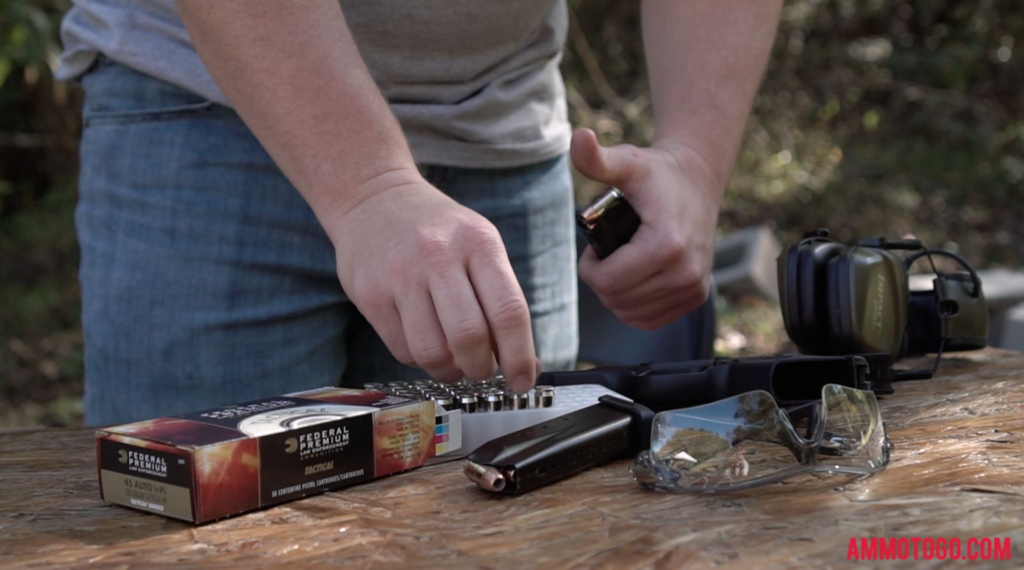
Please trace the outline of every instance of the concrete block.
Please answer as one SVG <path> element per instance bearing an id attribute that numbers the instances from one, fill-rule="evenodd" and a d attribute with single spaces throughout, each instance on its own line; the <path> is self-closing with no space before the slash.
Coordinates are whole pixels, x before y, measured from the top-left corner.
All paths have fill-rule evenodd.
<path id="1" fill-rule="evenodd" d="M 782 249 L 771 228 L 765 225 L 745 228 L 731 233 L 716 241 L 713 268 L 713 276 L 719 292 L 732 296 L 757 295 L 777 303 L 779 298 L 777 279 L 776 259 Z"/>
<path id="2" fill-rule="evenodd" d="M 1020 351 L 1024 351 L 1024 303 L 1021 303 L 1005 313 L 1002 326 L 1000 333 L 1000 347 Z"/>

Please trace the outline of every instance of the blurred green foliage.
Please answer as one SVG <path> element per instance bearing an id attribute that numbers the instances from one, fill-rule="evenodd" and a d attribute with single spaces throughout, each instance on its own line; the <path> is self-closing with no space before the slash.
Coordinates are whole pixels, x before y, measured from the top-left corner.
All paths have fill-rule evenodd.
<path id="1" fill-rule="evenodd" d="M 77 156 L 76 143 L 80 129 L 78 90 L 52 80 L 60 48 L 57 35 L 60 16 L 71 3 L 66 0 L 0 0 L 0 427 L 23 425 L 72 425 L 81 422 L 82 359 L 78 285 L 76 276 L 78 251 L 73 227 L 74 189 Z"/>
<path id="2" fill-rule="evenodd" d="M 843 240 L 858 236 L 915 234 L 930 243 L 957 249 L 982 265 L 1020 266 L 1024 255 L 1024 225 L 1015 222 L 1016 204 L 1024 198 L 1024 45 L 1024 4 L 1016 0 L 788 0 L 767 75 L 748 125 L 748 136 L 726 195 L 721 221 L 722 231 L 769 221 L 784 242 L 808 229 L 826 225 Z M 69 0 L 0 0 L 0 426 L 39 424 L 62 425 L 79 422 L 82 364 L 73 216 L 80 92 L 51 79 L 59 46 L 55 31 Z M 573 123 L 593 128 L 605 143 L 646 144 L 654 132 L 639 25 L 639 2 L 569 0 L 574 21 L 563 64 Z M 720 352 L 741 354 L 766 353 L 782 345 L 781 321 L 774 307 L 752 300 L 721 301 Z M 600 189 L 580 179 L 581 201 Z"/>

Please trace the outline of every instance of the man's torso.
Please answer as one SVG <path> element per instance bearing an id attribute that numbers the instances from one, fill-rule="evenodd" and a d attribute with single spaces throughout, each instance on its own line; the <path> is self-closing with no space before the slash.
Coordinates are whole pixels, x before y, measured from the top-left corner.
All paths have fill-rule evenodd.
<path id="1" fill-rule="evenodd" d="M 363 58 L 402 125 L 418 162 L 466 167 L 506 167 L 539 162 L 566 152 L 570 135 L 558 63 L 567 28 L 565 0 L 518 0 L 509 3 L 490 0 L 341 0 L 343 12 Z M 59 77 L 72 79 L 85 71 L 99 54 L 223 104 L 229 104 L 211 78 L 193 48 L 171 0 L 78 0 L 61 27 L 65 47 Z"/>

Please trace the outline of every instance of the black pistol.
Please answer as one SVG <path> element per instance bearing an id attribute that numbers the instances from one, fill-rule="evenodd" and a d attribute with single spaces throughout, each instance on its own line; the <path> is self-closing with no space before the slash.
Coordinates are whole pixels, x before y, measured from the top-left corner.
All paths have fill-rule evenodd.
<path id="1" fill-rule="evenodd" d="M 838 356 L 780 355 L 767 357 L 725 358 L 677 362 L 658 362 L 627 366 L 600 367 L 586 370 L 544 372 L 537 379 L 538 384 L 557 386 L 588 384 L 601 385 L 657 412 L 705 404 L 754 390 L 763 390 L 771 394 L 781 406 L 793 406 L 819 399 L 823 384 L 832 383 L 859 389 L 873 390 L 877 395 L 893 394 L 892 382 L 900 373 L 893 369 L 891 357 L 885 353 L 868 354 Z"/>

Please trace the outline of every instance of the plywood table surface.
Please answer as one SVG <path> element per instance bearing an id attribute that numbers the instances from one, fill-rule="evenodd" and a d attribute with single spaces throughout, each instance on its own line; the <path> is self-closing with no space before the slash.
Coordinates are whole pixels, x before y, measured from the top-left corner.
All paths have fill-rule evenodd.
<path id="1" fill-rule="evenodd" d="M 892 464 L 876 477 L 850 483 L 808 477 L 759 489 L 720 495 L 676 495 L 639 490 L 630 478 L 627 460 L 607 465 L 520 497 L 495 496 L 480 491 L 463 476 L 460 462 L 442 464 L 198 527 L 102 502 L 99 498 L 92 431 L 86 429 L 14 431 L 0 434 L 0 568 L 294 568 L 341 565 L 357 568 L 462 567 L 701 568 L 851 568 L 847 553 L 850 537 L 1010 537 L 1013 546 L 1011 562 L 960 562 L 961 567 L 1021 567 L 1024 557 L 1024 354 L 992 349 L 946 357 L 937 379 L 897 384 L 897 393 L 882 400 L 883 414 L 895 447 Z M 884 568 L 938 568 L 951 563 L 934 560 L 871 563 Z"/>

